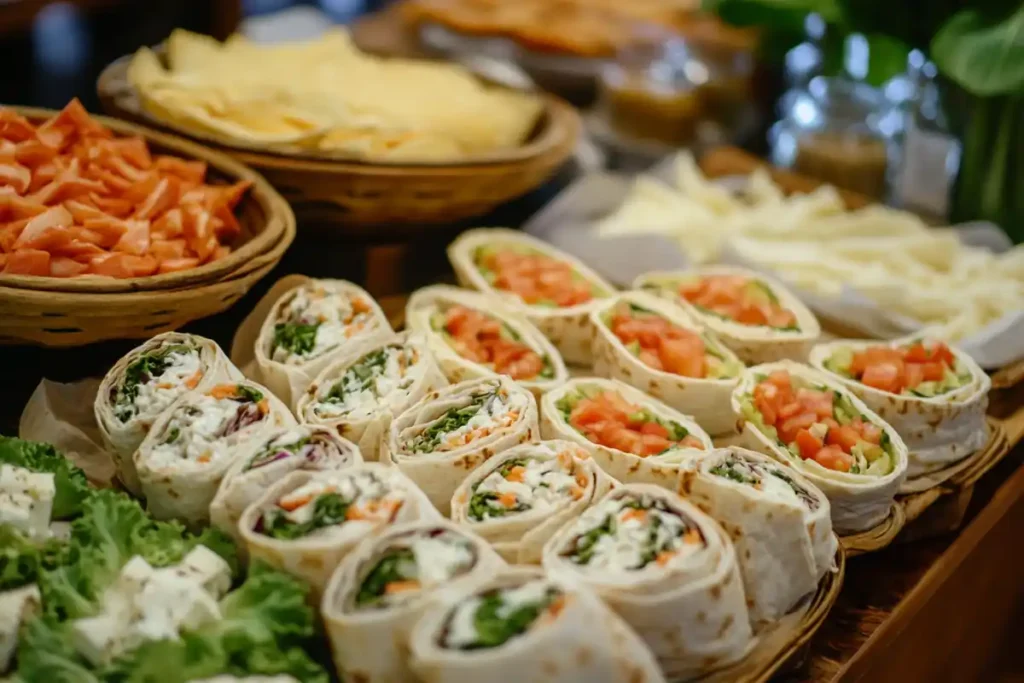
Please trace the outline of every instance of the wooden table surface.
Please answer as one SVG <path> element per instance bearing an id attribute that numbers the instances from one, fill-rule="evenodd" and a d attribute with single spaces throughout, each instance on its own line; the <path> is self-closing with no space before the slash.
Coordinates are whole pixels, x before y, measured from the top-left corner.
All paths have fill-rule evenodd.
<path id="1" fill-rule="evenodd" d="M 1024 449 L 1018 448 L 980 481 L 968 507 L 965 525 L 959 532 L 927 540 L 896 544 L 878 553 L 849 560 L 843 592 L 828 619 L 811 644 L 805 667 L 784 677 L 785 681 L 879 681 L 979 681 L 987 661 L 1002 644 L 1003 631 L 1021 605 L 1024 583 L 1018 580 L 1017 558 L 1024 533 Z M 21 408 L 42 376 L 63 382 L 101 374 L 137 342 L 124 341 L 65 351 L 18 347 L 0 349 L 6 373 L 5 390 L 0 396 L 0 433 L 15 434 Z M 275 272 L 231 310 L 215 318 L 195 323 L 186 330 L 210 336 L 227 349 L 236 326 L 275 279 L 291 272 L 364 281 L 367 245 L 332 240 L 327 230 L 301 225 L 299 238 Z M 440 230 L 412 248 L 415 258 L 404 263 L 400 279 L 410 288 L 450 277 L 443 250 L 451 232 Z M 516 225 L 551 195 L 550 190 L 478 222 L 482 225 Z M 1024 433 L 1024 408 L 1006 422 L 1011 438 L 1018 442 Z M 402 297 L 384 297 L 381 303 L 390 310 L 402 307 Z"/>

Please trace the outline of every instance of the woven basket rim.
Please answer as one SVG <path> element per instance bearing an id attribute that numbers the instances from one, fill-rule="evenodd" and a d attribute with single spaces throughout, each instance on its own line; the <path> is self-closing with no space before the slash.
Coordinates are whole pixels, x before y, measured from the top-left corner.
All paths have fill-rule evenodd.
<path id="1" fill-rule="evenodd" d="M 361 160 L 351 155 L 305 154 L 283 150 L 269 150 L 197 131 L 190 131 L 152 115 L 142 107 L 137 93 L 127 80 L 127 69 L 133 55 L 124 55 L 106 66 L 97 80 L 97 92 L 105 110 L 118 116 L 170 131 L 231 155 L 255 167 L 263 166 L 285 168 L 301 165 L 303 170 L 327 173 L 336 172 L 350 174 L 363 170 L 368 175 L 396 175 L 454 170 L 470 172 L 483 168 L 529 163 L 562 143 L 564 136 L 573 129 L 565 123 L 567 118 L 574 118 L 580 126 L 579 115 L 572 106 L 552 94 L 541 92 L 534 93 L 544 104 L 539 121 L 540 129 L 523 144 L 512 149 L 468 156 L 464 159 L 444 162 L 397 162 Z"/>
<path id="2" fill-rule="evenodd" d="M 82 293 L 105 294 L 175 289 L 223 280 L 252 260 L 266 253 L 280 243 L 282 235 L 290 229 L 294 233 L 295 217 L 288 203 L 260 174 L 229 155 L 188 139 L 148 128 L 139 124 L 90 113 L 93 118 L 119 135 L 141 136 L 149 143 L 172 152 L 175 156 L 204 161 L 219 173 L 235 180 L 248 180 L 253 184 L 240 203 L 256 202 L 268 219 L 262 230 L 224 258 L 186 271 L 125 279 L 81 277 L 71 278 L 0 274 L 0 287 L 50 293 Z M 31 120 L 49 118 L 60 112 L 48 109 L 14 106 L 9 108 Z"/>

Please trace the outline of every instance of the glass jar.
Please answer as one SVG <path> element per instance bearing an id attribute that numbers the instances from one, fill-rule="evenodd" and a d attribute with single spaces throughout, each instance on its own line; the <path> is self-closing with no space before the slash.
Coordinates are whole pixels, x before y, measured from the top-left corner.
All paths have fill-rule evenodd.
<path id="1" fill-rule="evenodd" d="M 692 56 L 683 41 L 678 38 L 656 34 L 637 41 L 619 54 L 616 60 L 602 68 L 599 84 L 598 112 L 616 134 L 630 139 L 654 142 L 672 146 L 683 146 L 693 141 L 701 114 L 701 102 L 695 82 L 707 81 L 707 67 Z"/>
<path id="2" fill-rule="evenodd" d="M 790 91 L 787 95 L 782 119 L 773 126 L 769 134 L 772 162 L 839 187 L 855 191 L 877 199 L 884 199 L 887 193 L 887 180 L 891 166 L 890 155 L 895 153 L 892 143 L 894 115 L 881 91 L 866 84 L 841 77 L 828 78 L 819 76 L 812 79 L 806 88 Z"/>

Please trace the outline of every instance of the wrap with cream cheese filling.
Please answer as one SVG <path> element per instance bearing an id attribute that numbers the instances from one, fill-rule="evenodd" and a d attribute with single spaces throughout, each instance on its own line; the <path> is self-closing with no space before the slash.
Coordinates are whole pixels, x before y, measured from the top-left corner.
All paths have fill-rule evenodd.
<path id="1" fill-rule="evenodd" d="M 890 342 L 840 341 L 818 345 L 811 352 L 810 365 L 827 373 L 848 388 L 901 435 L 909 451 L 908 478 L 919 477 L 949 466 L 985 446 L 989 436 L 986 415 L 991 380 L 969 355 L 939 341 L 920 338 L 909 338 Z"/>
<path id="2" fill-rule="evenodd" d="M 637 635 L 588 588 L 547 576 L 538 568 L 513 567 L 480 586 L 444 593 L 439 603 L 428 608 L 414 627 L 410 639 L 410 667 L 419 680 L 464 683 L 528 681 L 538 683 L 661 683 L 665 680 L 652 655 Z"/>
<path id="3" fill-rule="evenodd" d="M 677 304 L 689 315 L 715 334 L 746 364 L 766 363 L 784 359 L 804 361 L 821 334 L 820 325 L 811 311 L 779 281 L 751 270 L 732 266 L 717 265 L 704 267 L 690 271 L 654 272 L 641 275 L 634 283 L 634 288 L 650 291 Z"/>
<path id="4" fill-rule="evenodd" d="M 578 259 L 520 231 L 498 228 L 482 228 L 464 232 L 448 246 L 448 256 L 461 285 L 480 291 L 510 307 L 535 325 L 552 342 L 566 362 L 586 366 L 592 363 L 589 314 L 601 300 L 615 292 L 614 287 Z"/>
<path id="5" fill-rule="evenodd" d="M 491 458 L 471 472 L 452 497 L 451 519 L 487 540 L 502 557 L 515 564 L 535 564 L 540 562 L 543 545 L 564 523 L 578 516 L 591 504 L 602 497 L 616 482 L 601 470 L 583 447 L 569 441 L 553 440 L 522 444 L 511 448 Z"/>
<path id="6" fill-rule="evenodd" d="M 131 458 L 157 419 L 176 399 L 189 390 L 204 390 L 220 383 L 243 380 L 242 373 L 234 366 L 216 343 L 203 337 L 175 332 L 169 332 L 155 336 L 120 359 L 103 378 L 94 401 L 94 413 L 101 433 L 115 461 L 119 480 L 135 495 L 142 495 L 141 486 Z"/>
<path id="7" fill-rule="evenodd" d="M 569 376 L 560 354 L 537 328 L 520 315 L 502 307 L 498 301 L 476 292 L 443 285 L 436 285 L 417 290 L 409 299 L 406 309 L 406 324 L 409 329 L 425 336 L 429 347 L 447 378 L 454 383 L 470 379 L 500 375 L 511 377 L 538 395 L 564 382 Z"/>
<path id="8" fill-rule="evenodd" d="M 180 519 L 192 525 L 209 521 L 209 506 L 225 474 L 242 453 L 246 444 L 280 427 L 296 425 L 294 418 L 285 405 L 264 387 L 252 381 L 216 385 L 207 389 L 186 392 L 161 415 L 134 455 L 133 460 L 149 512 L 157 519 Z"/>
<path id="9" fill-rule="evenodd" d="M 319 279 L 306 282 L 285 291 L 274 304 L 261 327 L 255 343 L 255 358 L 260 380 L 292 408 L 312 380 L 328 365 L 341 356 L 361 347 L 392 336 L 394 332 L 379 305 L 366 291 L 351 282 L 340 280 Z"/>
<path id="10" fill-rule="evenodd" d="M 590 315 L 594 332 L 594 374 L 623 381 L 658 399 L 684 414 L 693 416 L 706 431 L 713 435 L 729 434 L 735 429 L 735 421 L 731 414 L 730 397 L 745 366 L 737 356 L 713 334 L 694 322 L 675 305 L 646 292 L 625 292 L 608 300 Z"/>
<path id="11" fill-rule="evenodd" d="M 803 598 L 816 590 L 821 579 L 832 567 L 838 542 L 832 531 L 829 503 L 825 495 L 797 472 L 760 453 L 736 447 L 713 450 L 696 464 L 694 469 L 681 472 L 679 491 L 687 499 L 718 522 L 732 539 L 739 564 L 752 623 L 773 622 L 790 612 Z"/>
<path id="12" fill-rule="evenodd" d="M 366 537 L 388 525 L 423 520 L 437 520 L 441 518 L 423 493 L 397 469 L 376 463 L 362 463 L 338 470 L 316 472 L 300 471 L 291 473 L 246 509 L 239 521 L 239 529 L 249 556 L 292 574 L 310 583 L 317 597 L 321 596 L 331 575 L 342 559 Z"/>
<path id="13" fill-rule="evenodd" d="M 467 381 L 432 392 L 392 421 L 388 442 L 381 455 L 381 462 L 394 465 L 419 486 L 440 512 L 447 517 L 453 493 L 472 469 L 496 454 L 518 444 L 539 438 L 538 411 L 535 399 L 528 390 L 504 375 Z"/>
<path id="14" fill-rule="evenodd" d="M 653 483 L 675 491 L 680 466 L 686 459 L 713 448 L 711 438 L 694 420 L 634 388 L 616 380 L 589 378 L 576 378 L 544 396 L 541 402 L 541 433 L 544 439 L 566 439 L 583 447 L 605 473 L 622 483 Z"/>
<path id="15" fill-rule="evenodd" d="M 907 448 L 898 433 L 854 395 L 851 390 L 824 373 L 790 360 L 748 368 L 733 394 L 732 402 L 741 435 L 739 445 L 764 453 L 795 469 L 823 492 L 830 501 L 833 527 L 841 534 L 863 531 L 881 523 L 889 514 L 894 498 L 906 476 L 908 463 Z"/>
<path id="16" fill-rule="evenodd" d="M 322 599 L 321 608 L 336 666 L 342 680 L 366 683 L 403 683 L 413 678 L 408 666 L 408 637 L 414 623 L 426 607 L 438 599 L 440 592 L 479 585 L 492 578 L 507 566 L 485 541 L 448 521 L 422 521 L 394 526 L 365 540 L 340 564 L 331 579 Z"/>
<path id="17" fill-rule="evenodd" d="M 752 645 L 752 633 L 734 548 L 723 530 L 712 519 L 673 492 L 648 484 L 627 484 L 612 491 L 576 519 L 564 526 L 543 548 L 543 566 L 550 575 L 583 584 L 592 589 L 642 637 L 657 658 L 667 678 L 688 679 L 742 659 Z"/>
<path id="18" fill-rule="evenodd" d="M 274 484 L 293 471 L 324 471 L 341 469 L 363 462 L 358 447 L 326 427 L 303 425 L 275 429 L 260 438 L 250 441 L 240 452 L 236 460 L 224 476 L 210 506 L 211 524 L 240 540 L 238 522 L 245 509 L 257 500 Z"/>
<path id="19" fill-rule="evenodd" d="M 378 460 L 382 440 L 386 438 L 392 419 L 431 391 L 445 386 L 449 383 L 441 372 L 421 335 L 402 334 L 396 340 L 388 340 L 346 356 L 322 370 L 297 403 L 297 414 L 303 422 L 327 426 L 356 443 L 367 461 Z"/>

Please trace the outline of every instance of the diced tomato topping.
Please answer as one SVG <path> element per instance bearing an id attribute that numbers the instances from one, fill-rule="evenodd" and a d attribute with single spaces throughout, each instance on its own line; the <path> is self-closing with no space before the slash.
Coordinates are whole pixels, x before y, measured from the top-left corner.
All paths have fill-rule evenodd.
<path id="1" fill-rule="evenodd" d="M 898 360 L 882 362 L 868 366 L 859 380 L 867 386 L 893 393 L 900 393 L 904 385 L 904 372 L 902 360 Z"/>
<path id="2" fill-rule="evenodd" d="M 797 391 L 796 398 L 798 403 L 806 410 L 815 413 L 819 418 L 830 417 L 833 415 L 833 393 L 826 391 L 820 391 L 802 388 Z"/>
<path id="3" fill-rule="evenodd" d="M 827 446 L 818 451 L 814 458 L 814 460 L 827 469 L 842 472 L 849 472 L 853 463 L 853 457 L 846 453 L 836 446 Z"/>
<path id="4" fill-rule="evenodd" d="M 455 304 L 447 310 L 445 316 L 445 329 L 452 338 L 452 346 L 462 356 L 472 361 L 491 366 L 497 373 L 509 376 L 517 380 L 528 380 L 536 377 L 544 370 L 544 361 L 538 353 L 523 343 L 503 336 L 502 322 L 479 311 Z"/>
<path id="5" fill-rule="evenodd" d="M 703 444 L 690 434 L 677 442 L 671 439 L 670 430 L 659 422 L 645 418 L 637 419 L 644 412 L 640 407 L 627 402 L 618 392 L 606 391 L 592 397 L 580 399 L 569 414 L 569 424 L 582 433 L 588 440 L 604 446 L 644 457 L 655 455 L 676 446 L 704 449 Z"/>
<path id="6" fill-rule="evenodd" d="M 945 374 L 945 370 L 944 365 L 940 362 L 927 362 L 920 365 L 924 381 L 938 381 L 942 380 Z"/>
<path id="7" fill-rule="evenodd" d="M 823 442 L 806 429 L 800 429 L 797 432 L 794 440 L 799 449 L 802 458 L 807 459 L 813 458 L 824 446 Z"/>
<path id="8" fill-rule="evenodd" d="M 925 374 L 923 364 L 917 363 L 906 363 L 904 369 L 904 379 L 906 387 L 913 388 L 921 384 L 925 379 Z"/>
<path id="9" fill-rule="evenodd" d="M 496 288 L 516 294 L 527 304 L 552 303 L 559 307 L 567 307 L 587 302 L 593 298 L 592 287 L 578 276 L 570 264 L 540 253 L 527 253 L 511 250 L 486 253 L 477 263 L 494 274 L 493 284 Z"/>
<path id="10" fill-rule="evenodd" d="M 791 443 L 795 438 L 797 432 L 802 429 L 807 429 L 817 422 L 817 416 L 812 413 L 802 413 L 797 415 L 779 423 L 777 427 L 780 438 L 786 443 Z"/>
<path id="11" fill-rule="evenodd" d="M 854 354 L 849 372 L 867 386 L 892 393 L 899 393 L 906 389 L 913 389 L 926 381 L 942 381 L 947 369 L 955 368 L 955 358 L 949 347 L 940 342 L 927 343 L 917 342 L 901 348 L 882 346 L 870 347 Z"/>
<path id="12" fill-rule="evenodd" d="M 706 275 L 695 280 L 682 283 L 679 287 L 680 296 L 695 305 L 742 324 L 784 328 L 793 326 L 797 322 L 795 314 L 772 299 L 768 293 L 760 288 L 754 280 L 739 275 Z"/>
<path id="13" fill-rule="evenodd" d="M 861 439 L 875 445 L 880 445 L 882 434 L 882 429 L 874 424 L 858 420 L 849 425 L 859 433 Z"/>
<path id="14" fill-rule="evenodd" d="M 855 445 L 861 440 L 861 435 L 856 429 L 849 425 L 842 425 L 829 430 L 826 437 L 826 441 L 828 445 L 840 447 L 845 453 L 850 453 Z"/>
<path id="15" fill-rule="evenodd" d="M 707 366 L 704 342 L 696 332 L 683 328 L 654 313 L 637 312 L 625 303 L 616 307 L 611 316 L 610 329 L 624 345 L 635 344 L 640 346 L 637 356 L 645 364 L 652 368 L 687 377 L 702 378 L 706 376 Z"/>

